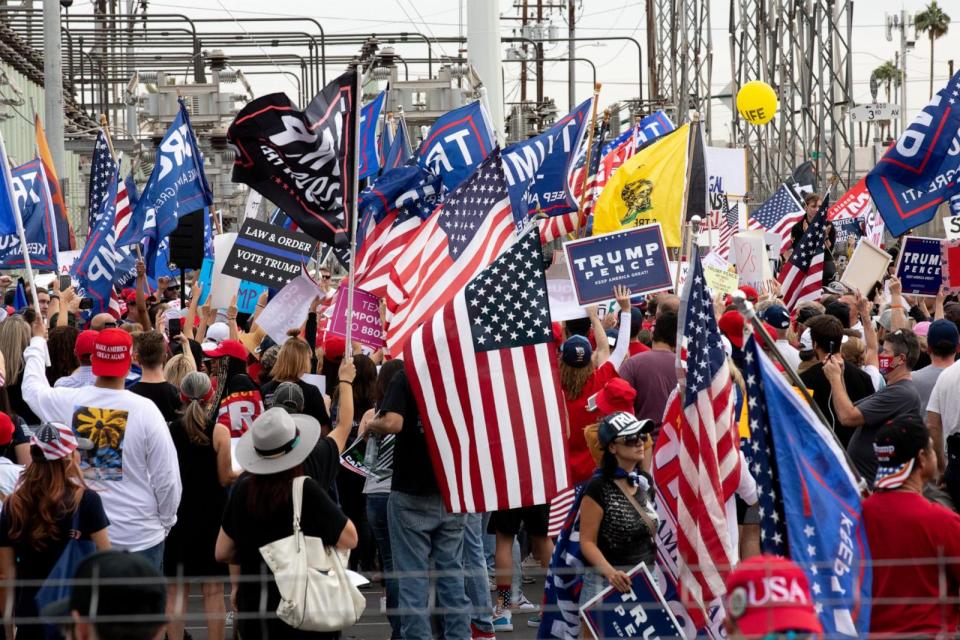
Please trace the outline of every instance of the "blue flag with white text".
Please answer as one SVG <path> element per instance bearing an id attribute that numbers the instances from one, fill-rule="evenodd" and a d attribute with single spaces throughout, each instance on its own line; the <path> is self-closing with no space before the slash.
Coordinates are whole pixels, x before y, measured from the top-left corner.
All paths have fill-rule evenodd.
<path id="1" fill-rule="evenodd" d="M 45 171 L 39 158 L 11 170 L 13 193 L 20 210 L 24 226 L 24 230 L 32 268 L 53 270 L 57 268 L 57 252 L 58 248 L 54 210 L 48 194 Z M 18 233 L 0 235 L 0 269 L 15 269 L 24 268 L 25 264 Z"/>
<path id="2" fill-rule="evenodd" d="M 389 127 L 385 127 L 385 133 L 383 137 L 384 147 L 383 169 L 385 171 L 402 166 L 410 159 L 412 152 L 406 124 L 404 118 L 400 117 L 397 122 L 396 132 L 391 136 L 389 134 Z"/>
<path id="3" fill-rule="evenodd" d="M 15 208 L 15 202 L 11 201 L 12 185 L 7 183 L 11 178 L 9 173 L 6 169 L 8 166 L 7 159 L 4 154 L 0 154 L 0 161 L 4 170 L 0 170 L 0 235 L 17 234 L 17 229 Z"/>
<path id="4" fill-rule="evenodd" d="M 890 233 L 896 237 L 915 227 L 931 220 L 941 204 L 960 192 L 960 144 L 956 141 L 960 133 L 960 72 L 957 72 L 942 90 L 936 93 L 926 107 L 919 113 L 866 177 L 867 188 Z"/>
<path id="5" fill-rule="evenodd" d="M 359 155 L 358 159 L 359 169 L 358 175 L 361 180 L 377 173 L 380 168 L 380 160 L 377 145 L 377 126 L 385 99 L 386 92 L 381 92 L 374 100 L 363 106 L 361 110 L 360 127 Z"/>
<path id="6" fill-rule="evenodd" d="M 578 209 L 578 204 L 569 185 L 568 175 L 574 166 L 589 117 L 592 100 L 586 100 L 542 134 L 506 147 L 501 154 L 512 208 L 518 222 L 539 212 L 549 216 L 567 213 Z"/>
<path id="7" fill-rule="evenodd" d="M 155 163 L 152 173 L 133 211 L 130 223 L 117 242 L 118 247 L 138 243 L 144 238 L 166 238 L 176 229 L 180 215 L 185 215 L 212 204 L 213 197 L 203 169 L 203 160 L 184 104 L 181 99 L 178 114 L 163 137 L 157 149 Z"/>
<path id="8" fill-rule="evenodd" d="M 109 308 L 114 279 L 119 262 L 123 259 L 117 252 L 114 233 L 118 184 L 119 177 L 115 169 L 106 186 L 104 206 L 97 218 L 95 227 L 91 229 L 85 245 L 70 272 L 78 282 L 83 295 L 92 299 L 94 303 L 91 314 L 106 312 Z"/>
<path id="9" fill-rule="evenodd" d="M 436 120 L 417 152 L 417 161 L 420 166 L 439 176 L 445 189 L 451 191 L 461 184 L 490 153 L 494 145 L 494 139 L 487 115 L 479 100 L 445 113 Z"/>
<path id="10" fill-rule="evenodd" d="M 761 519 L 761 547 L 764 552 L 787 555 L 804 569 L 810 582 L 815 608 L 828 638 L 866 636 L 869 630 L 872 575 L 869 550 L 862 522 L 861 500 L 856 480 L 836 439 L 758 346 L 755 338 L 751 335 L 744 346 L 743 376 L 746 382 L 751 437 L 741 449 L 758 484 Z"/>

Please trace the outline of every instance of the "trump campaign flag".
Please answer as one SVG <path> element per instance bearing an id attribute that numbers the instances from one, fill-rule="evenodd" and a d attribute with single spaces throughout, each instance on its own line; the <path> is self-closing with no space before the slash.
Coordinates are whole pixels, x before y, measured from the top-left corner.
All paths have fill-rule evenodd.
<path id="1" fill-rule="evenodd" d="M 542 134 L 506 147 L 502 152 L 503 166 L 514 214 L 519 222 L 531 215 L 542 213 L 549 216 L 562 214 L 579 208 L 567 178 L 575 165 L 577 152 L 581 145 L 592 103 L 591 99 L 585 101 Z"/>
<path id="2" fill-rule="evenodd" d="M 960 154 L 957 137 L 960 132 L 960 72 L 957 72 L 917 116 L 866 177 L 867 188 L 890 233 L 897 237 L 911 229 L 932 219 L 941 203 L 945 202 L 960 191 L 957 178 L 960 171 Z"/>
<path id="3" fill-rule="evenodd" d="M 113 284 L 118 265 L 124 258 L 116 249 L 115 222 L 119 177 L 116 169 L 107 184 L 106 195 L 106 203 L 97 219 L 96 226 L 90 230 L 86 244 L 71 269 L 71 274 L 78 280 L 80 289 L 86 297 L 93 299 L 95 305 L 90 311 L 95 314 L 108 311 L 113 290 Z"/>
<path id="4" fill-rule="evenodd" d="M 387 92 L 383 91 L 372 101 L 362 107 L 360 119 L 360 145 L 358 163 L 358 176 L 361 180 L 377 173 L 380 169 L 380 160 L 377 142 L 377 127 Z"/>
<path id="5" fill-rule="evenodd" d="M 28 250 L 30 255 L 31 267 L 42 269 L 56 269 L 58 248 L 56 222 L 45 173 L 41 159 L 36 159 L 11 170 L 13 195 L 17 202 L 21 213 Z M 0 269 L 18 269 L 26 267 L 18 233 L 14 233 L 0 235 Z"/>
<path id="6" fill-rule="evenodd" d="M 861 499 L 857 481 L 837 440 L 804 400 L 794 390 L 751 335 L 744 345 L 745 365 L 743 372 L 747 390 L 747 405 L 751 434 L 743 452 L 757 481 L 760 500 L 761 548 L 763 552 L 789 556 L 807 573 L 817 613 L 824 628 L 824 637 L 865 637 L 870 629 L 872 573 L 869 550 L 862 521 Z"/>
<path id="7" fill-rule="evenodd" d="M 396 131 L 391 137 L 390 132 L 390 127 L 386 125 L 382 139 L 384 152 L 383 167 L 386 170 L 392 169 L 405 165 L 410 158 L 412 154 L 406 123 L 402 115 L 397 120 Z"/>
<path id="8" fill-rule="evenodd" d="M 488 155 L 494 146 L 494 139 L 488 115 L 478 100 L 448 112 L 438 118 L 421 144 L 417 153 L 417 161 L 420 166 L 434 173 L 440 177 L 445 190 L 451 191 L 461 184 Z"/>

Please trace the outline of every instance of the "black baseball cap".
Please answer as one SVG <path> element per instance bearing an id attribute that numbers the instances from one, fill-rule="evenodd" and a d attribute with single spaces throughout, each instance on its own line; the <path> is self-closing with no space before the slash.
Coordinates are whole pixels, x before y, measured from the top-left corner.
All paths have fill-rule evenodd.
<path id="1" fill-rule="evenodd" d="M 916 458 L 928 445 L 930 435 L 927 427 L 919 415 L 905 414 L 887 422 L 878 430 L 874 444 L 874 451 L 878 461 L 878 466 L 874 483 L 876 489 L 894 489 L 900 487 L 912 473 Z"/>
<path id="2" fill-rule="evenodd" d="M 71 612 L 76 611 L 84 618 L 94 623 L 165 624 L 166 594 L 165 580 L 155 565 L 139 554 L 122 551 L 111 550 L 94 553 L 83 559 L 78 565 L 73 579 L 69 597 L 51 603 L 42 608 L 41 615 L 49 624 L 65 624 L 71 622 Z"/>

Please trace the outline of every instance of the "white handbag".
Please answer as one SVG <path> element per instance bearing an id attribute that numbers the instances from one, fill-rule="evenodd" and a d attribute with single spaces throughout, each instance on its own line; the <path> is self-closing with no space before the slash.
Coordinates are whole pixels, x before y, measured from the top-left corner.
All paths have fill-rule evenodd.
<path id="1" fill-rule="evenodd" d="M 273 573 L 281 598 L 277 611 L 278 617 L 292 627 L 308 631 L 338 631 L 350 626 L 358 621 L 365 608 L 365 598 L 350 581 L 345 572 L 343 559 L 333 546 L 325 546 L 320 538 L 303 536 L 300 526 L 302 508 L 303 488 L 306 476 L 294 478 L 292 491 L 293 505 L 293 534 L 259 548 L 263 559 Z"/>

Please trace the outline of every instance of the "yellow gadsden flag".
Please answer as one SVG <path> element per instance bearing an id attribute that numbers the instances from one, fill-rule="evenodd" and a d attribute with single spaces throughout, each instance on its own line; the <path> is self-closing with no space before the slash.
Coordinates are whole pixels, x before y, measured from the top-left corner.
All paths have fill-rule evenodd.
<path id="1" fill-rule="evenodd" d="M 681 228 L 690 125 L 685 124 L 639 151 L 622 165 L 607 182 L 595 206 L 593 225 L 593 234 L 600 234 L 635 226 L 641 226 L 657 222 L 661 224 L 665 244 L 669 247 L 679 247 L 681 243 Z"/>

